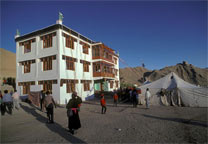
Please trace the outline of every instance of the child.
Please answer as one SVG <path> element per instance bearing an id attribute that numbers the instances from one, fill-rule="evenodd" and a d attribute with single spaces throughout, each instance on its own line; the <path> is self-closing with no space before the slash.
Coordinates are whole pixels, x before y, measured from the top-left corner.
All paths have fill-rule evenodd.
<path id="1" fill-rule="evenodd" d="M 104 114 L 106 113 L 106 102 L 104 98 L 104 94 L 101 94 L 101 98 L 100 102 L 102 107 L 102 109 L 101 113 Z"/>

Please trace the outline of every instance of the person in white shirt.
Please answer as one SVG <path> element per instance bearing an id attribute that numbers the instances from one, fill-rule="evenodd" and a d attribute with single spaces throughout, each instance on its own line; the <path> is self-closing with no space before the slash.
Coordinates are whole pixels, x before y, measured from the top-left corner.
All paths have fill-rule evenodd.
<path id="1" fill-rule="evenodd" d="M 5 89 L 4 94 L 2 101 L 3 99 L 3 108 L 2 115 L 4 115 L 6 111 L 10 114 L 12 115 L 12 95 L 11 97 L 10 92 L 9 94 L 7 89 L 6 91 Z"/>
<path id="2" fill-rule="evenodd" d="M 20 107 L 19 102 L 19 95 L 16 90 L 15 90 L 12 96 L 13 100 L 13 107 L 17 109 L 17 111 Z"/>
<path id="3" fill-rule="evenodd" d="M 150 91 L 149 93 L 149 88 L 147 88 L 145 93 L 146 107 L 147 108 L 149 108 L 149 103 L 151 95 Z"/>

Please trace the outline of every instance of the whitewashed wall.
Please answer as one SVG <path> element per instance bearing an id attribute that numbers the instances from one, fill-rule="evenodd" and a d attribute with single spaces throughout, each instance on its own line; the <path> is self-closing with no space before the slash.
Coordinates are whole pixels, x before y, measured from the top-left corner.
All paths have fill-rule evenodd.
<path id="1" fill-rule="evenodd" d="M 89 67 L 89 72 L 83 72 L 83 64 L 79 62 L 81 61 L 79 60 L 83 60 L 91 62 L 92 58 L 92 52 L 90 47 L 88 53 L 90 54 L 84 54 L 83 52 L 82 45 L 79 44 L 81 40 L 66 32 L 63 32 L 77 39 L 77 42 L 74 42 L 74 49 L 69 48 L 65 47 L 65 37 L 61 36 L 60 45 L 60 79 L 74 79 L 78 80 L 78 83 L 76 85 L 76 90 L 78 94 L 82 99 L 83 100 L 85 100 L 86 97 L 91 95 L 94 94 L 94 89 L 90 91 L 84 91 L 84 87 L 82 83 L 81 84 L 81 80 L 92 80 L 92 63 Z M 75 71 L 69 70 L 66 69 L 66 61 L 62 59 L 62 55 L 63 55 L 75 58 L 77 59 L 77 62 L 75 62 Z M 61 86 L 60 89 L 60 96 L 61 94 L 60 100 L 62 104 L 63 104 L 71 98 L 71 93 L 66 93 L 66 84 L 63 84 L 62 88 Z M 93 85 L 93 83 L 90 84 L 90 89 L 92 89 Z M 61 34 L 62 36 L 62 31 Z"/>
<path id="2" fill-rule="evenodd" d="M 51 33 L 56 32 L 56 36 L 53 36 L 53 44 L 51 48 L 43 48 L 43 42 L 40 38 L 41 35 L 27 39 L 23 40 L 24 41 L 34 38 L 36 38 L 36 42 L 32 43 L 31 48 L 31 52 L 24 54 L 24 47 L 22 46 L 19 47 L 19 42 L 16 43 L 16 48 L 17 54 L 16 52 L 17 57 L 16 58 L 17 62 L 22 61 L 35 59 L 37 63 L 31 64 L 31 72 L 24 74 L 23 66 L 22 66 L 17 63 L 17 82 L 16 86 L 19 93 L 22 94 L 22 86 L 18 86 L 18 82 L 31 81 L 35 81 L 35 85 L 31 85 L 31 91 L 39 91 L 43 89 L 43 85 L 38 85 L 38 81 L 43 80 L 57 80 L 57 84 L 52 85 L 52 89 L 53 96 L 56 101 L 61 104 L 66 104 L 71 97 L 71 93 L 66 93 L 66 84 L 63 84 L 63 86 L 60 86 L 60 79 L 76 79 L 79 81 L 76 85 L 76 90 L 79 96 L 81 96 L 82 100 L 85 100 L 85 98 L 94 95 L 93 67 L 92 62 L 92 45 L 88 50 L 89 54 L 84 54 L 82 45 L 79 45 L 80 41 L 87 43 L 86 42 L 64 31 L 67 34 L 77 39 L 77 42 L 74 43 L 74 49 L 68 48 L 65 47 L 65 39 L 62 35 L 63 30 L 60 29 L 58 30 L 42 34 L 45 35 Z M 43 71 L 43 62 L 40 61 L 40 58 L 49 56 L 56 55 L 56 60 L 53 60 L 52 65 L 52 70 L 47 71 Z M 75 62 L 75 71 L 66 70 L 66 61 L 62 59 L 62 55 L 70 56 L 77 59 L 77 62 Z M 89 67 L 89 72 L 83 72 L 83 64 L 79 60 L 83 60 L 91 62 L 91 64 Z M 92 80 L 92 83 L 90 83 L 90 91 L 84 91 L 84 86 L 81 80 Z M 110 83 L 108 83 L 109 90 L 113 90 L 114 90 L 116 85 L 114 81 L 114 88 L 110 89 Z M 119 70 L 119 59 L 115 68 Z M 119 81 L 119 72 L 115 79 Z"/>

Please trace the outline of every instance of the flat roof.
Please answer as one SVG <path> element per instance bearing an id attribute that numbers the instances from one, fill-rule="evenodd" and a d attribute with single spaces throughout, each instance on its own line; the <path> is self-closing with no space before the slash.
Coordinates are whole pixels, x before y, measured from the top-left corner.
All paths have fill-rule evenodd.
<path id="1" fill-rule="evenodd" d="M 62 29 L 67 32 L 77 37 L 78 37 L 84 41 L 89 43 L 92 44 L 96 45 L 100 44 L 104 44 L 106 46 L 104 43 L 100 42 L 96 42 L 88 38 L 73 30 L 64 25 L 59 24 L 55 24 L 41 29 L 39 30 L 37 30 L 27 34 L 25 34 L 16 38 L 15 37 L 15 42 L 21 41 L 27 39 L 28 39 L 32 37 L 46 33 L 51 32 L 58 29 Z M 115 55 L 116 55 L 115 50 L 113 50 L 111 47 L 110 49 L 114 51 Z M 108 45 L 107 47 L 109 48 Z"/>
<path id="2" fill-rule="evenodd" d="M 63 29 L 64 31 L 68 32 L 73 35 L 80 38 L 81 39 L 87 42 L 92 44 L 95 43 L 95 42 L 86 37 L 75 31 L 71 29 L 64 25 L 59 24 L 56 24 L 52 25 L 48 27 L 32 32 L 16 38 L 15 39 L 16 42 L 26 39 L 39 35 L 52 31 L 59 29 Z"/>

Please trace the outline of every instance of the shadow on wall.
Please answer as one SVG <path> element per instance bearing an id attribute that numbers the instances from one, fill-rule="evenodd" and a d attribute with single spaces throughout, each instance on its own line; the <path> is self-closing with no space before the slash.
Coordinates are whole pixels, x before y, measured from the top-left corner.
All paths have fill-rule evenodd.
<path id="1" fill-rule="evenodd" d="M 143 114 L 144 117 L 153 118 L 153 119 L 166 120 L 171 121 L 178 122 L 186 124 L 198 126 L 203 127 L 208 127 L 208 126 L 207 122 L 205 122 L 194 120 L 189 119 L 177 118 L 166 118 L 160 117 L 149 115 Z"/>
<path id="2" fill-rule="evenodd" d="M 71 135 L 67 132 L 65 128 L 64 128 L 59 124 L 55 122 L 53 123 L 55 124 L 48 124 L 46 123 L 47 119 L 47 118 L 37 113 L 35 108 L 33 107 L 23 106 L 25 105 L 20 104 L 21 108 L 26 112 L 29 114 L 33 115 L 36 119 L 37 120 L 43 123 L 45 123 L 46 127 L 52 131 L 52 132 L 56 133 L 62 137 L 66 140 L 71 143 L 87 143 L 83 141 L 82 140 L 75 137 Z"/>

